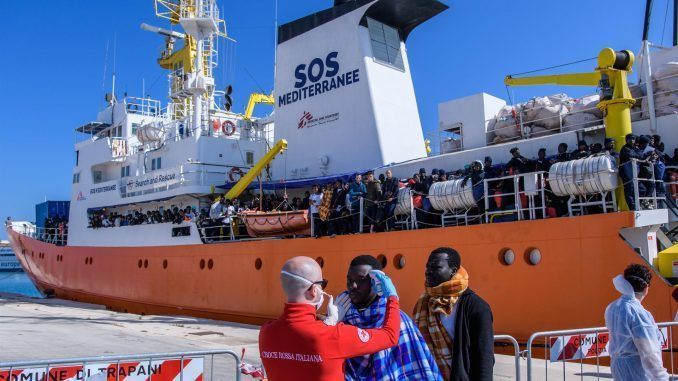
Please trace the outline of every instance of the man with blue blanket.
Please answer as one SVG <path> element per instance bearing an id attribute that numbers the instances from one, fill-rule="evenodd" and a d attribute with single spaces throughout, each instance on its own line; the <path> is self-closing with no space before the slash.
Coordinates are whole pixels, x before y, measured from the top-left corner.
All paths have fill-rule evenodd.
<path id="1" fill-rule="evenodd" d="M 407 315 L 401 311 L 401 323 L 399 340 L 396 346 L 373 354 L 348 359 L 345 363 L 345 376 L 347 380 L 443 380 L 436 363 L 422 336 L 417 327 Z M 336 304 L 339 310 L 339 321 L 361 328 L 374 328 L 381 327 L 385 316 L 387 300 L 379 291 L 373 289 L 369 271 L 374 270 L 382 270 L 382 265 L 377 259 L 369 255 L 362 255 L 353 259 L 347 274 L 347 291 L 338 296 Z"/>

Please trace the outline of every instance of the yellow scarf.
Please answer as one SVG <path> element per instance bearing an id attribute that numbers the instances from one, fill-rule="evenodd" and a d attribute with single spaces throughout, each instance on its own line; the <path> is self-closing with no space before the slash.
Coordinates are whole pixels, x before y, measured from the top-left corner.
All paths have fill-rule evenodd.
<path id="1" fill-rule="evenodd" d="M 462 266 L 450 280 L 435 287 L 426 287 L 426 292 L 420 297 L 414 310 L 414 319 L 418 326 L 426 342 L 434 356 L 438 366 L 445 379 L 449 379 L 452 371 L 451 367 L 452 357 L 452 339 L 446 329 L 443 327 L 441 314 L 446 316 L 450 315 L 454 306 L 463 292 L 468 288 L 468 281 L 469 277 L 467 272 Z"/>

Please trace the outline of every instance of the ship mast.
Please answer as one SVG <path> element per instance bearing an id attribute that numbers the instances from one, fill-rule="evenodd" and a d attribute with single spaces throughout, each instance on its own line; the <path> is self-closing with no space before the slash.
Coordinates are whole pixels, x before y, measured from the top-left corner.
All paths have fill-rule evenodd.
<path id="1" fill-rule="evenodd" d="M 212 74 L 217 62 L 216 37 L 226 37 L 225 22 L 220 18 L 216 0 L 155 0 L 156 15 L 169 20 L 172 25 L 180 24 L 185 33 L 180 33 L 142 24 L 143 29 L 155 32 L 166 36 L 166 47 L 158 61 L 160 66 L 171 71 L 169 96 L 171 100 L 169 112 L 171 118 L 180 123 L 198 139 L 203 131 L 209 131 L 210 108 L 214 103 L 215 81 Z M 174 44 L 177 39 L 184 39 L 184 45 L 181 49 L 174 51 Z"/>

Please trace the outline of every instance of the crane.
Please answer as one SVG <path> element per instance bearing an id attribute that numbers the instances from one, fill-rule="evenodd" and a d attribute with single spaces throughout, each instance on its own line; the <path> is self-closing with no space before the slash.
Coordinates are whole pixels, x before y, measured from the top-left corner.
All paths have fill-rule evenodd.
<path id="1" fill-rule="evenodd" d="M 514 78 L 510 75 L 506 77 L 504 82 L 508 86 L 543 85 L 596 86 L 600 88 L 601 97 L 598 107 L 603 112 L 606 129 L 606 137 L 614 139 L 616 147 L 622 147 L 625 143 L 625 136 L 632 132 L 630 110 L 636 101 L 631 95 L 628 83 L 628 76 L 632 71 L 632 67 L 635 59 L 633 53 L 627 50 L 615 51 L 610 48 L 605 48 L 598 54 L 598 67 L 592 72 L 562 74 Z"/>
<path id="2" fill-rule="evenodd" d="M 243 118 L 250 121 L 253 114 L 254 108 L 256 104 L 264 104 L 273 105 L 275 104 L 275 100 L 272 93 L 270 95 L 259 93 L 251 93 Z"/>
<path id="3" fill-rule="evenodd" d="M 274 160 L 277 155 L 284 152 L 287 148 L 287 140 L 283 139 L 277 141 L 275 145 L 231 188 L 224 197 L 229 200 L 231 200 L 239 196 L 255 178 L 259 176 L 263 170 L 270 162 Z"/>

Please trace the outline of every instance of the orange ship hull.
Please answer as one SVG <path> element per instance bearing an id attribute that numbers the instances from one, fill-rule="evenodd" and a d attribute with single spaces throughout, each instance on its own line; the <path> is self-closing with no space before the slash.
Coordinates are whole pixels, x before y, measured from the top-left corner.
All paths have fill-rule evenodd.
<path id="1" fill-rule="evenodd" d="M 170 247 L 85 247 L 55 246 L 32 239 L 10 230 L 9 237 L 22 265 L 39 288 L 60 298 L 73 299 L 104 305 L 111 309 L 143 314 L 180 314 L 258 324 L 278 316 L 284 303 L 279 281 L 279 270 L 286 260 L 297 255 L 305 255 L 322 260 L 324 276 L 330 280 L 328 291 L 336 295 L 344 290 L 347 267 L 354 256 L 361 254 L 384 255 L 388 261 L 385 271 L 393 278 L 401 298 L 403 309 L 410 312 L 423 289 L 425 263 L 429 252 L 437 246 L 452 246 L 458 250 L 470 275 L 470 286 L 492 305 L 496 334 L 510 334 L 523 341 L 536 331 L 600 326 L 604 324 L 604 312 L 606 305 L 619 296 L 610 280 L 630 263 L 645 262 L 620 237 L 619 230 L 633 226 L 633 213 L 624 213 L 471 226 L 333 237 L 271 240 Z M 656 275 L 644 304 L 659 322 L 673 320 L 677 305 L 671 297 L 672 287 Z M 534 248 L 541 250 L 542 262 L 535 266 L 528 264 L 524 254 Z M 515 262 L 508 266 L 501 263 L 500 254 L 507 247 L 517 253 Z M 395 268 L 395 262 L 404 263 L 404 268 Z"/>

